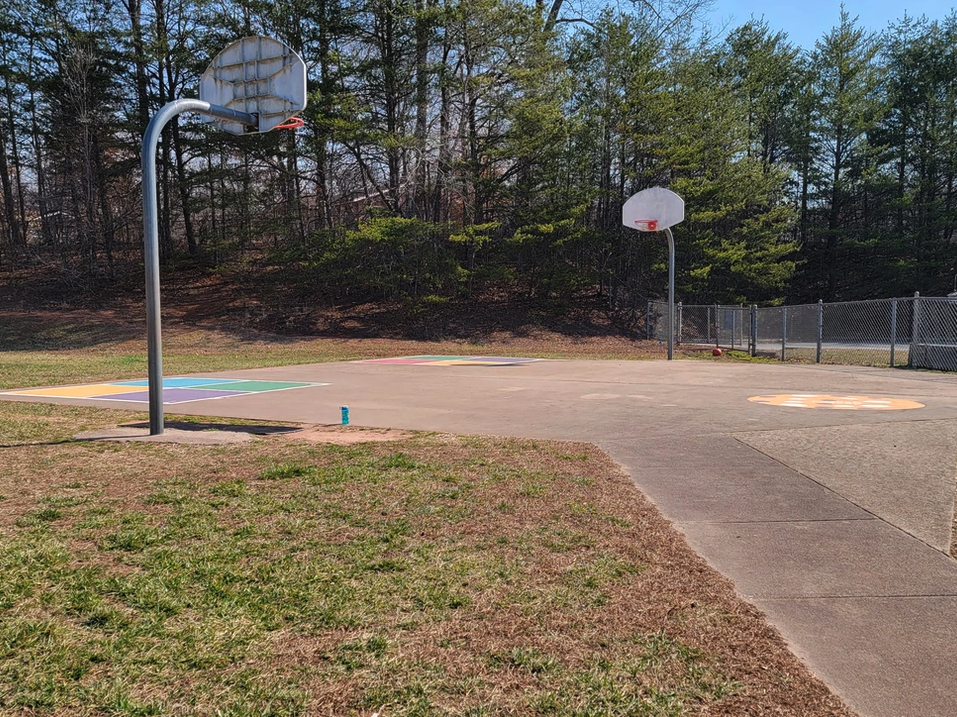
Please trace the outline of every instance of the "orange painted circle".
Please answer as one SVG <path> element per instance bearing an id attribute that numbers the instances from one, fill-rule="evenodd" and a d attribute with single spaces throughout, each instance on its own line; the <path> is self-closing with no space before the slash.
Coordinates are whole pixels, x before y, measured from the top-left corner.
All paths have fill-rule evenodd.
<path id="1" fill-rule="evenodd" d="M 754 396 L 749 398 L 750 402 L 783 407 L 841 410 L 876 410 L 880 411 L 921 409 L 925 405 L 911 400 L 862 396 L 840 396 L 825 394 L 778 394 Z"/>

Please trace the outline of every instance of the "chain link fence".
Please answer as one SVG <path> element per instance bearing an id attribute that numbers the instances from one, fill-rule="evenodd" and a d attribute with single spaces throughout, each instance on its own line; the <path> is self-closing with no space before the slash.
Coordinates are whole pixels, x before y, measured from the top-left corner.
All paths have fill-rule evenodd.
<path id="1" fill-rule="evenodd" d="M 753 355 L 773 356 L 785 360 L 876 366 L 901 366 L 957 371 L 957 297 L 922 297 L 916 295 L 912 298 L 888 299 L 761 308 L 754 306 L 690 305 L 675 304 L 675 337 L 678 344 L 711 346 L 745 351 Z M 667 302 L 649 301 L 647 307 L 645 331 L 648 339 L 667 340 Z"/>

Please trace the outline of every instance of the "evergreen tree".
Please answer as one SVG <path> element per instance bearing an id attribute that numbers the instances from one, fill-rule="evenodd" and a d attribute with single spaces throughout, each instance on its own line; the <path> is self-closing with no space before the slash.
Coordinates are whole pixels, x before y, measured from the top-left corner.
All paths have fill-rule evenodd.
<path id="1" fill-rule="evenodd" d="M 879 154 L 870 141 L 881 118 L 883 103 L 880 95 L 882 72 L 875 59 L 880 48 L 876 37 L 865 32 L 842 6 L 839 23 L 817 43 L 811 60 L 816 69 L 816 95 L 818 102 L 814 132 L 820 149 L 816 159 L 818 170 L 813 195 L 820 209 L 815 234 L 807 238 L 804 247 L 808 264 L 814 273 L 807 277 L 809 286 L 817 286 L 827 301 L 847 297 L 839 278 L 852 274 L 864 249 L 873 239 L 868 230 L 869 189 L 868 180 Z"/>
<path id="2" fill-rule="evenodd" d="M 689 48 L 686 57 L 676 66 L 673 81 L 674 123 L 663 160 L 671 173 L 670 187 L 686 200 L 686 221 L 680 228 L 680 283 L 683 300 L 693 302 L 742 303 L 746 301 L 776 302 L 782 300 L 795 266 L 793 256 L 795 245 L 787 238 L 793 213 L 785 198 L 786 172 L 770 165 L 752 151 L 748 119 L 750 103 L 746 87 L 737 85 L 724 48 Z"/>

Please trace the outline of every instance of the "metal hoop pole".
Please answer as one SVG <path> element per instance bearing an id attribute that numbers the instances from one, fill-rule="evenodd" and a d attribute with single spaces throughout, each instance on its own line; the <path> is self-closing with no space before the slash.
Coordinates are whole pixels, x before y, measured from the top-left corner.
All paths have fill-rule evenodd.
<path id="1" fill-rule="evenodd" d="M 668 339 L 668 361 L 673 360 L 674 351 L 675 317 L 675 249 L 673 235 L 669 227 L 665 231 L 668 240 L 669 248 L 669 284 L 668 307 L 668 324 L 669 328 Z"/>
<path id="2" fill-rule="evenodd" d="M 163 129 L 172 118 L 184 112 L 192 111 L 253 126 L 259 124 L 256 116 L 193 99 L 179 99 L 169 103 L 159 110 L 150 122 L 143 136 L 141 162 L 142 172 L 144 245 L 146 285 L 147 332 L 150 435 L 160 435 L 164 433 L 162 349 L 161 324 L 159 243 L 156 177 L 156 154 L 159 138 Z"/>

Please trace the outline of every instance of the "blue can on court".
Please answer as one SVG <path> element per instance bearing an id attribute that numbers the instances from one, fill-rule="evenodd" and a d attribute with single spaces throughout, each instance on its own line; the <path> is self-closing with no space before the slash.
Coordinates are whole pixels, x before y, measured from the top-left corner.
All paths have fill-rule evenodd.
<path id="1" fill-rule="evenodd" d="M 340 406 L 341 418 L 341 425 L 349 425 L 350 421 L 349 414 L 349 406 Z"/>

